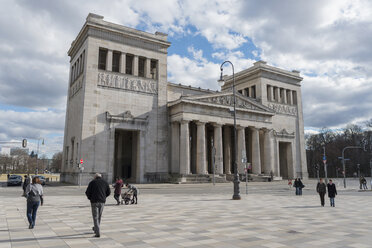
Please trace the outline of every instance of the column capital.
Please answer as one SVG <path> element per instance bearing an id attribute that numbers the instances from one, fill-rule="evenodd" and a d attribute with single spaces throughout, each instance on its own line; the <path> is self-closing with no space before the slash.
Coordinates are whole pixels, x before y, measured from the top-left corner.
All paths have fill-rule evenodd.
<path id="1" fill-rule="evenodd" d="M 212 123 L 213 127 L 218 127 L 216 128 L 221 127 L 224 125 L 221 123 Z"/>
<path id="2" fill-rule="evenodd" d="M 205 122 L 199 121 L 195 121 L 195 124 L 199 126 L 201 125 L 205 125 L 207 123 Z"/>
<path id="3" fill-rule="evenodd" d="M 191 121 L 187 120 L 181 120 L 180 123 L 183 124 L 187 124 Z"/>
<path id="4" fill-rule="evenodd" d="M 241 130 L 246 128 L 242 126 L 238 126 L 237 127 L 236 126 L 237 130 Z"/>

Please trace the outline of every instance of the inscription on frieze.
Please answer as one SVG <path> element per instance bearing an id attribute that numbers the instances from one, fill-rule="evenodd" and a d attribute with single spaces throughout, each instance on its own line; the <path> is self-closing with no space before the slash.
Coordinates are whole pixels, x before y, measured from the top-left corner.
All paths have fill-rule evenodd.
<path id="1" fill-rule="evenodd" d="M 276 112 L 276 113 L 290 115 L 297 116 L 297 108 L 293 106 L 290 106 L 282 104 L 269 103 L 268 106 L 268 107 Z"/>
<path id="2" fill-rule="evenodd" d="M 98 75 L 97 81 L 97 85 L 100 86 L 118 89 L 128 90 L 132 91 L 145 93 L 152 94 L 157 94 L 158 92 L 157 86 L 157 82 L 153 80 L 141 78 L 133 77 L 125 75 L 120 75 L 103 72 L 99 72 Z"/>

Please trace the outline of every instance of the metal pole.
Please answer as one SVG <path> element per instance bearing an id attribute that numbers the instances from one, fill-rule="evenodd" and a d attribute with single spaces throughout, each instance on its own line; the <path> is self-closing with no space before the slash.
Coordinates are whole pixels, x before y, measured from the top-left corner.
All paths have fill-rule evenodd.
<path id="1" fill-rule="evenodd" d="M 245 170 L 246 184 L 246 196 L 248 193 L 248 163 L 246 163 Z"/>
<path id="2" fill-rule="evenodd" d="M 215 148 L 212 143 L 212 162 L 213 178 L 213 185 L 215 185 L 215 155 L 216 153 Z"/>
<path id="3" fill-rule="evenodd" d="M 39 146 L 40 138 L 38 138 L 37 154 L 36 159 L 36 163 L 37 161 L 36 166 L 36 173 L 35 173 L 37 176 L 38 172 L 38 167 L 39 153 Z"/>
<path id="4" fill-rule="evenodd" d="M 324 169 L 325 177 L 325 181 L 326 185 L 328 183 L 327 172 L 327 165 L 325 151 L 325 145 L 323 148 L 323 157 Z"/>
<path id="5" fill-rule="evenodd" d="M 233 96 L 233 108 L 234 114 L 233 112 L 234 120 L 234 130 L 233 134 L 234 142 L 233 156 L 234 162 L 233 160 L 234 172 L 234 182 L 233 180 L 234 185 L 234 189 L 233 200 L 240 200 L 241 198 L 239 190 L 239 185 L 240 181 L 239 180 L 239 176 L 237 166 L 237 153 L 236 151 L 238 146 L 237 145 L 237 137 L 236 118 L 236 102 L 235 87 L 235 83 L 234 66 L 231 61 L 226 61 L 222 63 L 220 68 L 222 73 L 223 69 L 224 68 L 222 68 L 225 63 L 229 63 L 232 67 L 233 85 L 232 84 Z"/>
<path id="6" fill-rule="evenodd" d="M 358 146 L 346 146 L 348 147 L 344 147 L 342 151 L 342 158 L 343 164 L 344 180 L 344 188 L 346 188 L 346 177 L 345 162 L 344 153 L 346 149 L 362 149 L 362 147 Z"/>

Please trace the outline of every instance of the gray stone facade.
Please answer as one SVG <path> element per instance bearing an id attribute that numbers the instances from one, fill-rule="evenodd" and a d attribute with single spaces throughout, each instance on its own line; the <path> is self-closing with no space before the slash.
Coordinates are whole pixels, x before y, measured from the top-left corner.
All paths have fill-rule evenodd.
<path id="1" fill-rule="evenodd" d="M 231 152 L 234 147 L 231 136 L 233 119 L 230 111 L 232 104 L 231 76 L 225 76 L 226 85 L 218 92 L 169 83 L 167 81 L 167 49 L 170 45 L 166 34 L 160 33 L 151 34 L 104 21 L 102 16 L 89 14 L 84 25 L 68 51 L 71 59 L 63 154 L 62 180 L 76 184 L 80 181 L 85 185 L 91 178 L 93 173 L 100 171 L 109 182 L 117 176 L 136 183 L 178 181 L 184 181 L 191 175 L 207 175 L 213 172 L 212 160 L 215 162 L 215 174 L 228 178 L 232 170 L 232 161 Z M 237 103 L 238 145 L 237 149 L 239 173 L 243 173 L 245 164 L 241 162 L 244 157 L 251 164 L 250 173 L 264 175 L 273 172 L 277 178 L 307 177 L 300 83 L 302 79 L 296 71 L 290 72 L 270 66 L 260 60 L 250 68 L 236 74 Z M 78 166 L 80 159 L 84 161 L 82 171 Z"/>

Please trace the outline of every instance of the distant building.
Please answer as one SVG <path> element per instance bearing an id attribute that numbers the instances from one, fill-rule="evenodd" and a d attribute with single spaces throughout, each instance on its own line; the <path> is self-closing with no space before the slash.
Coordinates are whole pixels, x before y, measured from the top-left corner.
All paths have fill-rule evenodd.
<path id="1" fill-rule="evenodd" d="M 0 154 L 5 155 L 12 156 L 17 155 L 17 151 L 21 151 L 19 150 L 25 151 L 28 155 L 29 153 L 29 149 L 27 148 L 12 147 L 2 146 L 0 150 Z"/>
<path id="2" fill-rule="evenodd" d="M 152 34 L 104 21 L 102 16 L 89 14 L 84 25 L 68 51 L 70 58 L 70 71 L 64 140 L 63 160 L 61 180 L 77 184 L 79 176 L 78 163 L 83 159 L 82 181 L 87 183 L 95 172 L 101 172 L 106 179 L 112 181 L 117 175 L 129 181 L 141 183 L 177 180 L 181 182 L 192 180 L 193 176 L 209 177 L 213 170 L 221 177 L 230 180 L 233 166 L 232 151 L 236 150 L 238 154 L 238 173 L 244 173 L 244 160 L 251 164 L 250 173 L 258 177 L 272 173 L 278 178 L 308 177 L 307 171 L 302 110 L 301 87 L 302 78 L 298 71 L 288 71 L 267 65 L 265 61 L 257 61 L 251 68 L 235 73 L 237 96 L 237 147 L 233 147 L 233 119 L 231 111 L 233 105 L 232 76 L 225 77 L 226 84 L 217 92 L 167 82 L 167 50 L 170 45 L 166 34 L 157 32 Z"/>

